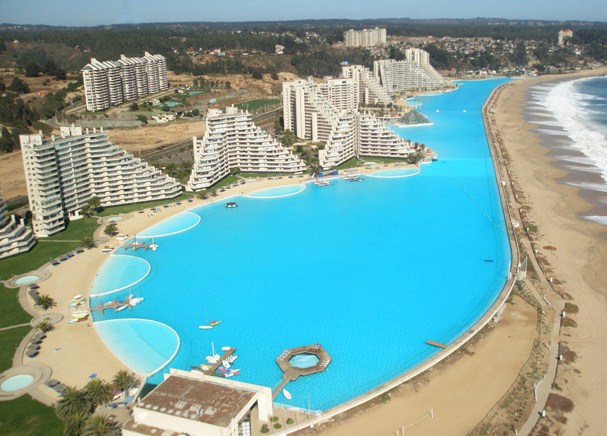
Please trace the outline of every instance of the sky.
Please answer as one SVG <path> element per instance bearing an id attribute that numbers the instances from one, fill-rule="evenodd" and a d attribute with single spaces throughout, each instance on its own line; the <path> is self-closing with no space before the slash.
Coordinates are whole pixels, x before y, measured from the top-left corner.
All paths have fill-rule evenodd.
<path id="1" fill-rule="evenodd" d="M 474 18 L 478 17 L 518 19 L 607 21 L 607 2 L 603 0 L 458 0 L 256 0 L 0 0 L 0 23 L 81 26 L 155 22 L 236 21 L 264 21 L 339 18 L 359 19 L 372 18 Z"/>

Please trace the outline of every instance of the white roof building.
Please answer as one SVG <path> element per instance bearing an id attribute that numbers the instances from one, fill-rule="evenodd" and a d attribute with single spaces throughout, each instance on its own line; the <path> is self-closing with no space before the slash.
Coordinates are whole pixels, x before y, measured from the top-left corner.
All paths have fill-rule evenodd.
<path id="1" fill-rule="evenodd" d="M 91 197 L 98 197 L 102 206 L 110 206 L 177 197 L 182 191 L 182 186 L 174 179 L 164 175 L 157 169 L 151 166 L 110 142 L 102 130 L 83 133 L 81 127 L 60 127 L 61 137 L 44 140 L 42 133 L 30 135 L 20 135 L 20 140 L 34 233 L 39 237 L 46 237 L 59 232 L 65 228 L 67 218 L 74 219 L 80 218 L 80 210 Z"/>
<path id="2" fill-rule="evenodd" d="M 226 107 L 224 112 L 218 109 L 209 109 L 206 119 L 207 125 L 205 135 L 201 138 L 193 137 L 194 157 L 194 163 L 188 184 L 188 189 L 195 190 L 208 188 L 229 174 L 231 168 L 238 168 L 243 172 L 293 173 L 305 170 L 305 164 L 300 158 L 294 155 L 266 132 L 254 124 L 251 114 L 233 107 Z"/>
<path id="3" fill-rule="evenodd" d="M 23 219 L 18 221 L 15 215 L 9 216 L 4 199 L 0 198 L 0 259 L 29 251 L 36 243 L 34 236 L 30 228 L 24 225 Z"/>

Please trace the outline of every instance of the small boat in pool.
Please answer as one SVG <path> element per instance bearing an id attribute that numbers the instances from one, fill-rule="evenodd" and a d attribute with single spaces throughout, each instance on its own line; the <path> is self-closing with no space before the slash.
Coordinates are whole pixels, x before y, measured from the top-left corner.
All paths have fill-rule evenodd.
<path id="1" fill-rule="evenodd" d="M 116 312 L 121 311 L 127 308 L 128 306 L 128 304 L 124 304 L 120 306 L 117 306 L 115 309 Z"/>
<path id="2" fill-rule="evenodd" d="M 282 392 L 284 396 L 287 400 L 291 400 L 292 398 L 292 396 L 290 392 L 285 389 L 283 389 Z"/>
<path id="3" fill-rule="evenodd" d="M 222 351 L 228 351 L 232 348 L 229 346 L 224 346 L 220 349 L 222 349 Z"/>
<path id="4" fill-rule="evenodd" d="M 223 205 L 227 208 L 234 208 L 238 206 L 239 205 L 235 202 L 227 202 Z"/>
<path id="5" fill-rule="evenodd" d="M 220 324 L 222 322 L 218 320 L 214 320 L 209 323 L 209 326 L 213 327 Z"/>
<path id="6" fill-rule="evenodd" d="M 199 325 L 199 328 L 202 329 L 212 329 L 212 326 L 208 325 Z"/>

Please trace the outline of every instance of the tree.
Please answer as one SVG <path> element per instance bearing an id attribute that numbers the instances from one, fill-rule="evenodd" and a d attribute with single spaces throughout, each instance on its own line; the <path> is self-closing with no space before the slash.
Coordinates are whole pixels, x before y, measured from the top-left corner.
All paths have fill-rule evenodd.
<path id="1" fill-rule="evenodd" d="M 109 236 L 113 236 L 117 234 L 118 233 L 118 229 L 116 223 L 112 222 L 111 221 L 104 229 L 104 234 L 108 235 Z"/>
<path id="2" fill-rule="evenodd" d="M 126 370 L 119 370 L 115 375 L 112 382 L 114 388 L 120 391 L 124 391 L 136 385 L 137 379 L 133 373 Z"/>
<path id="3" fill-rule="evenodd" d="M 91 405 L 89 401 L 86 397 L 83 391 L 79 390 L 74 387 L 67 387 L 63 394 L 63 396 L 55 405 L 55 413 L 62 421 L 67 422 L 73 415 L 81 413 L 88 414 L 91 409 Z"/>
<path id="4" fill-rule="evenodd" d="M 192 112 L 192 116 L 199 116 L 200 114 L 200 110 L 196 108 L 197 109 L 193 109 Z"/>
<path id="5" fill-rule="evenodd" d="M 78 412 L 73 414 L 69 417 L 65 423 L 64 434 L 67 436 L 80 436 L 84 433 L 85 427 L 89 418 L 89 414 L 82 412 Z"/>
<path id="6" fill-rule="evenodd" d="M 279 80 L 279 77 L 277 73 L 275 72 L 271 74 L 271 78 L 274 80 Z"/>
<path id="7" fill-rule="evenodd" d="M 232 167 L 230 170 L 230 174 L 233 175 L 238 175 L 241 171 L 239 167 Z"/>
<path id="8" fill-rule="evenodd" d="M 87 202 L 81 209 L 82 214 L 86 216 L 86 217 L 90 217 L 94 215 L 96 213 L 100 206 L 100 201 L 98 197 L 91 197 Z"/>
<path id="9" fill-rule="evenodd" d="M 96 243 L 94 239 L 91 237 L 86 237 L 82 239 L 81 244 L 83 246 L 88 249 L 91 249 L 96 247 Z"/>
<path id="10" fill-rule="evenodd" d="M 43 320 L 39 322 L 36 326 L 36 328 L 37 328 L 43 332 L 46 333 L 51 331 L 54 330 L 54 325 L 50 323 L 47 319 L 43 319 Z"/>
<path id="11" fill-rule="evenodd" d="M 83 435 L 86 436 L 117 436 L 121 434 L 121 430 L 120 426 L 114 419 L 107 415 L 101 416 L 94 416 L 90 418 L 87 422 Z"/>
<path id="12" fill-rule="evenodd" d="M 29 92 L 29 88 L 25 82 L 19 78 L 18 77 L 14 77 L 8 89 L 16 93 L 27 93 Z"/>
<path id="13" fill-rule="evenodd" d="M 113 397 L 112 390 L 112 386 L 108 383 L 101 379 L 96 378 L 88 382 L 83 389 L 86 399 L 90 402 L 92 411 L 100 405 L 106 404 L 111 401 Z"/>
<path id="14" fill-rule="evenodd" d="M 138 115 L 137 115 L 136 119 L 143 123 L 144 125 L 148 124 L 148 120 L 146 116 L 141 114 L 140 114 Z"/>
<path id="15" fill-rule="evenodd" d="M 41 308 L 46 311 L 47 310 L 51 308 L 56 306 L 56 303 L 54 299 L 48 295 L 44 294 L 41 294 L 35 298 L 35 306 Z"/>
<path id="16" fill-rule="evenodd" d="M 14 148 L 14 142 L 10 132 L 9 131 L 6 127 L 2 127 L 2 129 L 0 135 L 0 152 L 8 153 L 11 152 Z"/>
<path id="17" fill-rule="evenodd" d="M 139 106 L 137 102 L 133 102 L 130 106 L 130 110 L 133 111 L 137 111 L 139 108 Z"/>

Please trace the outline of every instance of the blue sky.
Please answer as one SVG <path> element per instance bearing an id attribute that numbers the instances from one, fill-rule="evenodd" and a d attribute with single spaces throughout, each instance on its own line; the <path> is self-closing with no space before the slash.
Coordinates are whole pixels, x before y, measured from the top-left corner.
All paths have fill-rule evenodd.
<path id="1" fill-rule="evenodd" d="M 607 3 L 603 0 L 510 0 L 506 1 L 484 0 L 284 0 L 69 0 L 0 0 L 0 22 L 22 24 L 40 24 L 82 26 L 125 23 L 194 21 L 245 21 L 344 18 L 358 19 L 371 18 L 460 18 L 491 17 L 523 19 L 607 21 Z"/>

